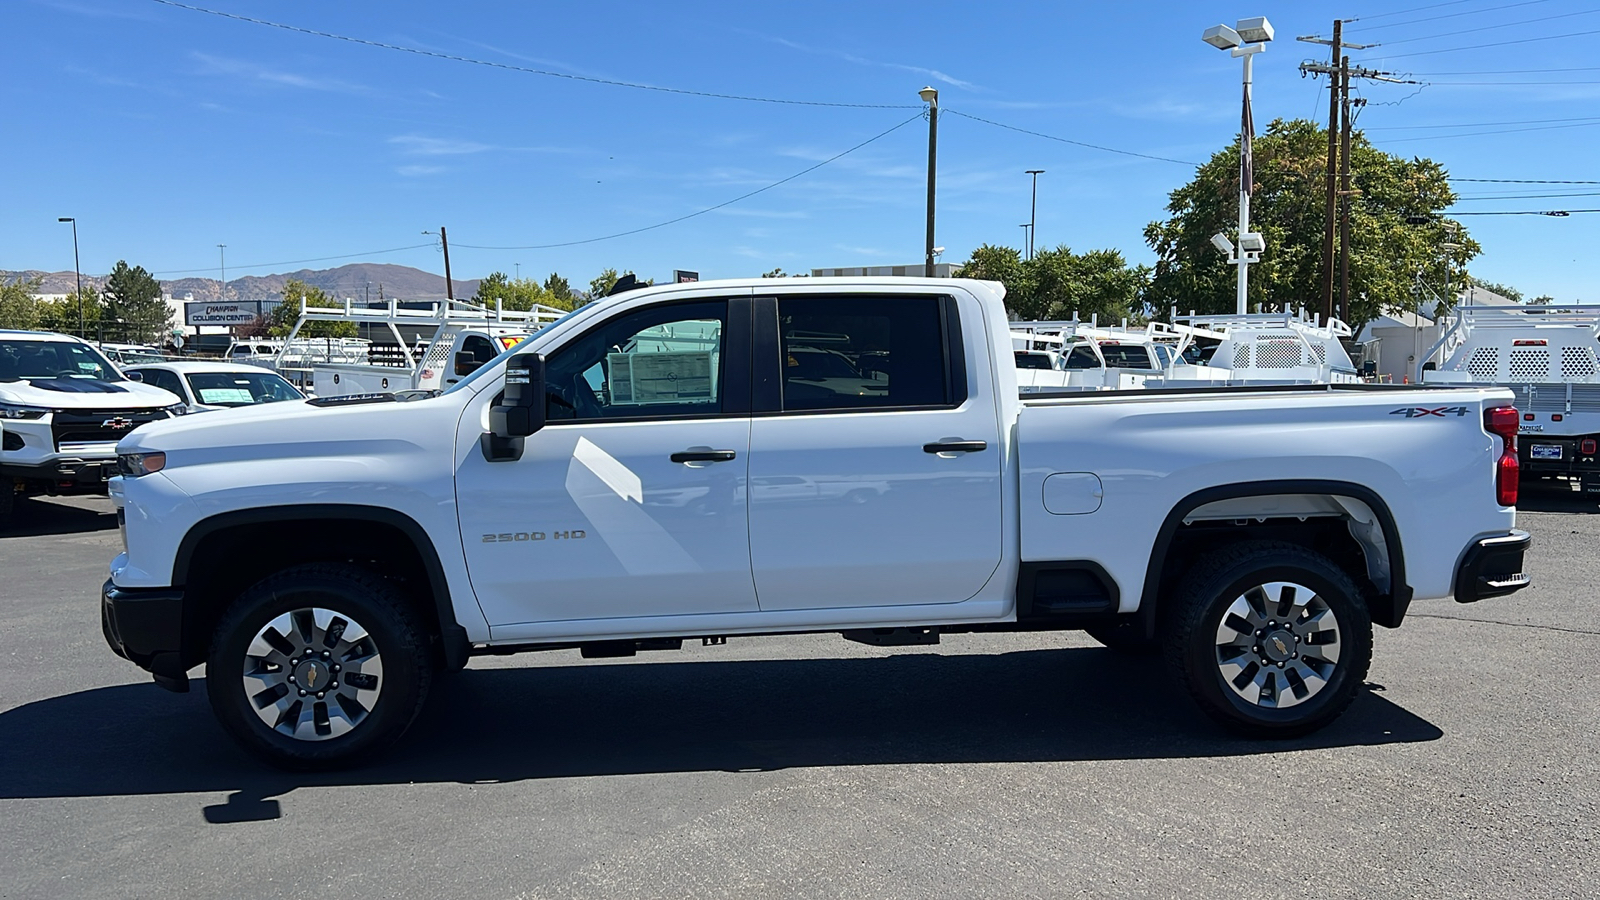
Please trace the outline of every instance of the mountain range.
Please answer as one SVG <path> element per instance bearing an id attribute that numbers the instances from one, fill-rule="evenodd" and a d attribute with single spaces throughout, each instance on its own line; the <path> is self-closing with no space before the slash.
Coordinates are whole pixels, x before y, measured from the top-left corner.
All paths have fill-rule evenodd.
<path id="1" fill-rule="evenodd" d="M 410 267 L 388 264 L 354 263 L 335 268 L 316 270 L 304 269 L 289 273 L 245 276 L 227 280 L 228 300 L 281 299 L 284 284 L 292 278 L 321 289 L 336 299 L 370 299 L 434 300 L 446 297 L 445 280 L 442 276 Z M 181 300 L 188 294 L 197 301 L 215 301 L 219 299 L 218 279 L 190 277 L 160 281 L 164 291 Z M 75 272 L 0 271 L 0 281 L 41 278 L 40 294 L 70 294 L 75 288 Z M 456 299 L 469 299 L 477 290 L 478 280 L 452 279 Z M 107 276 L 83 274 L 83 285 L 102 289 Z"/>

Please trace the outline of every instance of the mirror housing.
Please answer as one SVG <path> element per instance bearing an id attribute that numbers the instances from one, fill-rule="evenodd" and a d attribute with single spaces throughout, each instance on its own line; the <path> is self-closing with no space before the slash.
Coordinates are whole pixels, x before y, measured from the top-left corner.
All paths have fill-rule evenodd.
<path id="1" fill-rule="evenodd" d="M 484 435 L 482 447 L 486 458 L 491 461 L 506 461 L 521 458 L 522 439 L 539 431 L 545 422 L 544 358 L 536 353 L 519 353 L 507 360 L 503 397 L 489 409 L 490 432 Z"/>
<path id="2" fill-rule="evenodd" d="M 143 383 L 144 379 L 143 373 L 139 371 L 131 371 L 123 373 L 127 379 L 134 382 Z"/>
<path id="3" fill-rule="evenodd" d="M 469 351 L 460 351 L 454 354 L 454 373 L 459 376 L 467 376 L 483 366 L 487 361 L 479 358 L 475 352 Z"/>

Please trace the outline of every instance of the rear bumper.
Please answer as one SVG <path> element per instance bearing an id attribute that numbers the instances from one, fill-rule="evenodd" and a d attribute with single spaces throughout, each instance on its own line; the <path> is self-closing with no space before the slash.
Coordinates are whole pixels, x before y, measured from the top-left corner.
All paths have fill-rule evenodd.
<path id="1" fill-rule="evenodd" d="M 119 588 L 109 580 L 102 586 L 101 603 L 102 629 L 107 643 L 116 654 L 151 672 L 158 684 L 171 690 L 186 691 L 188 687 L 186 668 L 182 665 L 183 591 L 171 588 L 149 589 Z"/>
<path id="2" fill-rule="evenodd" d="M 1523 572 L 1523 557 L 1531 542 L 1531 535 L 1526 531 L 1514 530 L 1506 534 L 1477 540 L 1466 550 L 1456 574 L 1454 596 L 1458 603 L 1469 603 L 1488 598 L 1508 595 L 1531 585 L 1531 577 Z"/>

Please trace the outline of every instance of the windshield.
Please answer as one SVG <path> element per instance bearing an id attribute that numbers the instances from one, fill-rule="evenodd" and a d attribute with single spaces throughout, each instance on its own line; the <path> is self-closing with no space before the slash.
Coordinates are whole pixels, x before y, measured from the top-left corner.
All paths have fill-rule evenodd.
<path id="1" fill-rule="evenodd" d="M 529 336 L 508 347 L 490 361 L 484 363 L 469 375 L 445 390 L 443 394 L 448 395 L 466 387 L 496 368 L 498 364 L 520 350 L 533 336 Z M 564 322 L 581 311 L 585 310 L 588 306 L 580 306 L 540 329 L 541 332 Z"/>
<path id="2" fill-rule="evenodd" d="M 5 340 L 0 338 L 0 381 L 9 381 L 43 379 L 69 379 L 117 382 L 124 380 L 113 365 L 90 346 L 73 341 Z"/>
<path id="3" fill-rule="evenodd" d="M 272 372 L 251 373 L 214 372 L 210 373 L 190 373 L 185 376 L 199 404 L 232 407 L 303 399 L 303 395 L 282 377 Z"/>

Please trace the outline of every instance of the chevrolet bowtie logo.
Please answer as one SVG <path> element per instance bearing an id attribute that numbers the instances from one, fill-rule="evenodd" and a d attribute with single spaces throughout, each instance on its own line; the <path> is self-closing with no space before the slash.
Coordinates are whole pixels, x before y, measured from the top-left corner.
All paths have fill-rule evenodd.
<path id="1" fill-rule="evenodd" d="M 104 420 L 101 424 L 101 427 L 119 430 L 132 428 L 135 424 L 132 420 L 122 417 L 115 417 Z"/>

